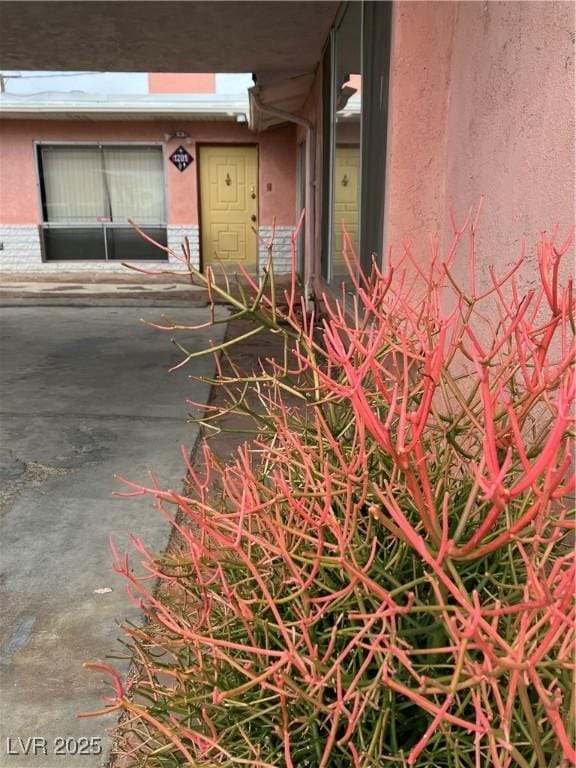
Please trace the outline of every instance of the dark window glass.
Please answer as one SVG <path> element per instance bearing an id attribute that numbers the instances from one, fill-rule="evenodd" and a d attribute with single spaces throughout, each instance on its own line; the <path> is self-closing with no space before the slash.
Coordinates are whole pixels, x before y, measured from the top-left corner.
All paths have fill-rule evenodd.
<path id="1" fill-rule="evenodd" d="M 105 259 L 104 237 L 102 228 L 75 228 L 70 229 L 60 228 L 54 229 L 44 228 L 44 256 L 47 261 L 64 261 L 97 260 Z"/>
<path id="2" fill-rule="evenodd" d="M 107 239 L 108 259 L 124 261 L 167 260 L 167 254 L 159 248 L 146 241 L 143 237 L 133 230 L 128 228 L 107 228 Z M 150 237 L 162 245 L 167 246 L 166 230 L 162 228 L 147 228 L 142 230 Z"/>
<path id="3" fill-rule="evenodd" d="M 330 39 L 324 53 L 322 64 L 322 190 L 322 229 L 321 252 L 321 266 L 322 276 L 329 280 L 331 240 L 331 210 L 332 150 L 332 44 Z"/>
<path id="4" fill-rule="evenodd" d="M 386 152 L 388 111 L 391 13 L 392 2 L 365 2 L 364 7 L 363 32 L 363 91 L 362 150 L 365 160 L 362 167 L 361 191 L 362 209 L 360 241 L 362 245 L 361 261 L 365 272 L 370 270 L 373 253 L 379 260 L 382 255 L 385 194 Z"/>

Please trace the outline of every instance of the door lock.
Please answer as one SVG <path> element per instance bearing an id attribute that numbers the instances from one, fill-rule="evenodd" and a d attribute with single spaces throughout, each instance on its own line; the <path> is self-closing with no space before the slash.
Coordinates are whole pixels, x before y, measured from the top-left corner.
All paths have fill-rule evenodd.
<path id="1" fill-rule="evenodd" d="M 255 214 L 252 214 L 251 216 L 251 220 L 252 222 L 256 222 L 257 218 Z"/>

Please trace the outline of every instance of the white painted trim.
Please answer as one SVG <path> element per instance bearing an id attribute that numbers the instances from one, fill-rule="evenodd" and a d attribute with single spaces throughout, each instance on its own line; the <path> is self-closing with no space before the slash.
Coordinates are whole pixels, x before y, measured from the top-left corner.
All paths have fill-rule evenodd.
<path id="1" fill-rule="evenodd" d="M 35 94 L 31 96 L 4 94 L 0 96 L 0 117 L 5 116 L 64 113 L 66 115 L 98 114 L 102 115 L 119 113 L 141 115 L 195 115 L 233 119 L 238 115 L 246 115 L 248 111 L 248 97 L 234 98 L 212 94 L 203 97 L 185 95 L 162 97 L 149 95 L 124 97 L 101 97 L 87 96 L 83 98 L 78 96 L 66 97 L 52 95 L 48 97 Z"/>
<path id="2" fill-rule="evenodd" d="M 116 146 L 120 147 L 131 146 L 155 146 L 164 147 L 164 142 L 160 141 L 151 141 L 109 140 L 101 140 L 97 141 L 93 140 L 35 140 L 33 144 L 43 146 L 93 146 L 97 147 L 106 146 Z"/>

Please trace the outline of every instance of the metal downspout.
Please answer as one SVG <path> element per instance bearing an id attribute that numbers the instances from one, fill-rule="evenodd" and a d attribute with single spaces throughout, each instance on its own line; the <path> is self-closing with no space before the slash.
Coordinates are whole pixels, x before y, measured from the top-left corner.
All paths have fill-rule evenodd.
<path id="1" fill-rule="evenodd" d="M 250 95 L 254 104 L 260 112 L 274 116 L 301 126 L 306 130 L 306 150 L 305 173 L 306 177 L 305 196 L 305 248 L 304 271 L 304 296 L 307 308 L 310 308 L 315 261 L 314 256 L 314 180 L 313 176 L 315 144 L 313 124 L 309 120 L 289 112 L 264 104 L 255 93 L 251 91 Z"/>

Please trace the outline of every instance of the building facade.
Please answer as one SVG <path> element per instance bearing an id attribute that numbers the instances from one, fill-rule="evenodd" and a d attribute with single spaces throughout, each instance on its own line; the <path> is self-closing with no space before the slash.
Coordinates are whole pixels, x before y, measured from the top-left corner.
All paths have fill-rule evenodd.
<path id="1" fill-rule="evenodd" d="M 46 225 L 47 190 L 38 192 L 38 152 L 57 152 L 56 144 L 77 141 L 100 145 L 100 163 L 124 162 L 113 147 L 132 142 L 150 147 L 140 178 L 160 177 L 161 153 L 165 185 L 166 243 L 188 234 L 197 263 L 204 269 L 214 254 L 254 253 L 255 245 L 242 236 L 251 222 L 267 237 L 275 220 L 278 232 L 276 247 L 279 270 L 288 264 L 289 233 L 303 208 L 307 217 L 299 246 L 299 267 L 309 290 L 319 293 L 338 284 L 343 275 L 342 225 L 350 232 L 363 264 L 385 259 L 389 247 L 399 249 L 409 234 L 416 260 L 429 260 L 429 237 L 436 234 L 443 246 L 451 239 L 450 209 L 460 222 L 470 207 L 485 199 L 477 252 L 481 266 L 510 264 L 518 255 L 523 237 L 529 243 L 524 282 L 537 280 L 534 245 L 540 230 L 567 232 L 574 222 L 574 69 L 575 5 L 563 2 L 461 2 L 398 2 L 227 3 L 225 18 L 215 3 L 186 3 L 190 26 L 206 31 L 191 42 L 170 27 L 169 3 L 140 3 L 147 35 L 157 41 L 154 49 L 131 48 L 129 39 L 120 53 L 104 36 L 90 55 L 77 43 L 83 32 L 72 4 L 56 3 L 52 25 L 59 25 L 61 46 L 77 68 L 104 62 L 110 69 L 151 68 L 252 72 L 254 83 L 245 92 L 247 124 L 236 122 L 241 111 L 224 116 L 125 120 L 37 120 L 22 115 L 1 121 L 4 134 L 2 218 L 5 266 L 23 261 L 45 270 L 62 268 L 42 251 L 40 237 Z M 40 68 L 61 56 L 31 39 L 25 53 L 4 44 L 4 60 L 13 65 L 24 60 Z M 30 28 L 41 3 L 4 22 L 15 40 L 19 29 Z M 181 145 L 193 157 L 192 170 L 178 171 L 168 158 Z M 257 175 L 242 184 L 243 203 L 235 182 L 245 177 L 234 167 L 242 146 L 247 146 L 242 166 L 252 175 L 257 151 Z M 115 3 L 116 23 L 131 35 L 122 15 L 130 3 Z M 235 221 L 232 210 L 221 220 L 206 211 L 235 207 L 242 222 Z M 247 263 L 261 269 L 263 252 L 258 248 Z M 157 199 L 154 222 L 142 222 L 159 229 L 162 210 Z M 202 88 L 211 89 L 218 75 L 204 77 Z M 209 165 L 220 168 L 216 181 L 209 180 Z M 31 239 L 9 248 L 9 237 Z M 97 15 L 97 3 L 87 13 Z"/>
<path id="2" fill-rule="evenodd" d="M 233 75 L 169 73 L 83 76 L 73 78 L 53 77 L 66 91 L 35 92 L 41 77 L 8 75 L 0 131 L 0 166 L 2 182 L 0 237 L 2 270 L 20 272 L 76 270 L 122 270 L 122 262 L 153 262 L 154 268 L 169 262 L 169 269 L 183 269 L 181 244 L 187 238 L 192 263 L 196 268 L 240 263 L 254 273 L 265 257 L 266 244 L 274 226 L 276 269 L 281 273 L 291 269 L 291 236 L 296 218 L 296 130 L 289 124 L 258 134 L 247 126 L 247 77 L 235 80 Z M 177 257 L 146 242 L 129 223 L 135 222 L 151 238 Z M 108 93 L 121 86 L 130 93 Z M 73 90 L 79 81 L 83 91 Z"/>

